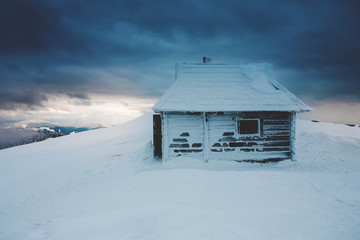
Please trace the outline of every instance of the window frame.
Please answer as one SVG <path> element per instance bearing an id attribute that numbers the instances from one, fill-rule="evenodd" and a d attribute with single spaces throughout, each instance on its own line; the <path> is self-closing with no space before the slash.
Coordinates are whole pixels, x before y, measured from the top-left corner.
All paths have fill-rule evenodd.
<path id="1" fill-rule="evenodd" d="M 259 136 L 261 135 L 260 124 L 260 118 L 236 118 L 236 133 L 238 136 L 249 137 Z M 258 123 L 258 132 L 254 134 L 241 134 L 240 131 L 240 127 L 241 123 L 239 122 L 242 120 L 256 120 Z"/>

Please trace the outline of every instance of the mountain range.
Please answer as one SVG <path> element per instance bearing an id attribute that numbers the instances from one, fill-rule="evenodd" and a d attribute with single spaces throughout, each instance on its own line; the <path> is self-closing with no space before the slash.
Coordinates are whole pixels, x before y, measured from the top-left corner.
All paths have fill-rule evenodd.
<path id="1" fill-rule="evenodd" d="M 0 126 L 0 149 L 2 149 L 25 144 L 42 141 L 49 138 L 54 138 L 66 135 L 100 128 L 105 127 L 104 125 L 88 126 L 81 127 L 67 126 L 62 126 L 58 124 L 49 122 L 40 122 L 25 121 L 8 124 L 4 124 Z"/>

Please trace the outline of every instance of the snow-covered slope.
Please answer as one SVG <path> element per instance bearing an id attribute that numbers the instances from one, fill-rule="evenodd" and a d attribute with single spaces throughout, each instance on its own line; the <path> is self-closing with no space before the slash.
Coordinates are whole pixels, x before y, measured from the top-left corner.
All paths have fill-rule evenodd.
<path id="1" fill-rule="evenodd" d="M 90 131 L 0 151 L 0 239 L 68 239 L 199 239 L 360 239 L 360 128 L 326 123 L 315 123 L 308 121 L 298 121 L 297 136 L 297 162 L 286 161 L 277 163 L 261 164 L 226 162 L 205 162 L 195 159 L 189 160 L 179 159 L 161 164 L 151 157 L 152 118 L 150 113 L 118 127 Z"/>

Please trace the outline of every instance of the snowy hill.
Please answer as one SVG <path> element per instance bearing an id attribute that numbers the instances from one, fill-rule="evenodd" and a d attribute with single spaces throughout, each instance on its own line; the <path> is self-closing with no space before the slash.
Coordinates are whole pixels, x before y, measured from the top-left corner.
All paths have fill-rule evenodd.
<path id="1" fill-rule="evenodd" d="M 205 162 L 196 159 L 188 160 L 180 159 L 161 163 L 152 159 L 152 150 L 149 142 L 152 137 L 152 114 L 148 114 L 118 127 L 90 131 L 12 148 L 0 151 L 0 239 L 8 240 L 27 239 L 157 239 L 354 239 L 360 239 L 360 128 L 328 123 L 316 123 L 308 121 L 298 121 L 296 146 L 297 162 L 285 161 L 277 163 L 260 164 L 227 162 Z"/>

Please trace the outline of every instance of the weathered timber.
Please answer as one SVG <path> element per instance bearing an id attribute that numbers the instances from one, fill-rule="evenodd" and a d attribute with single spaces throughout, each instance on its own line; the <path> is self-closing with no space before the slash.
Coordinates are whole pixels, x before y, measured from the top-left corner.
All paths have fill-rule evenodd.
<path id="1" fill-rule="evenodd" d="M 222 152 L 224 150 L 222 149 L 213 149 L 212 147 L 211 151 L 214 152 Z"/>
<path id="2" fill-rule="evenodd" d="M 189 141 L 185 138 L 173 138 L 173 142 L 187 142 Z"/>
<path id="3" fill-rule="evenodd" d="M 228 114 L 220 115 L 215 113 L 209 115 L 209 132 L 210 142 L 212 147 L 210 157 L 211 158 L 234 159 L 238 155 L 241 159 L 243 153 L 252 154 L 258 158 L 266 158 L 267 155 L 272 154 L 279 154 L 283 156 L 283 158 L 287 158 L 290 151 L 291 140 L 290 113 L 272 112 L 245 112 L 247 113 Z M 259 129 L 259 134 L 253 136 L 240 134 L 235 131 L 236 125 L 238 119 L 259 119 L 260 124 Z M 228 130 L 233 129 L 232 132 Z"/>
<path id="4" fill-rule="evenodd" d="M 272 120 L 264 119 L 264 125 L 268 124 L 269 125 L 285 125 L 289 124 L 289 121 L 285 120 Z"/>
<path id="5" fill-rule="evenodd" d="M 224 131 L 223 136 L 233 136 L 234 134 L 234 132 L 225 132 Z"/>
<path id="6" fill-rule="evenodd" d="M 261 160 L 254 160 L 250 159 L 242 160 L 234 160 L 237 162 L 243 162 L 258 163 L 264 163 L 275 162 L 284 161 L 282 160 L 289 158 L 287 157 L 283 158 L 279 157 L 277 158 L 268 158 Z"/>
<path id="7" fill-rule="evenodd" d="M 180 134 L 181 137 L 188 136 L 190 136 L 188 132 L 182 132 L 184 133 Z"/>
<path id="8" fill-rule="evenodd" d="M 288 158 L 291 151 L 291 117 L 290 113 L 271 112 L 253 112 L 230 114 L 226 113 L 208 113 L 184 115 L 178 113 L 174 114 L 172 113 L 167 115 L 168 127 L 167 131 L 168 135 L 168 140 L 172 140 L 168 143 L 169 152 L 168 153 L 170 157 L 186 155 L 199 154 L 204 157 L 204 160 L 211 159 L 236 159 L 236 155 L 241 159 L 250 154 L 254 154 L 257 159 L 265 158 L 269 158 L 270 155 L 283 156 L 283 158 Z M 253 136 L 241 134 L 237 132 L 237 123 L 238 119 L 259 119 L 259 134 Z"/>
<path id="9" fill-rule="evenodd" d="M 290 126 L 288 125 L 265 125 L 264 127 L 264 131 L 280 130 L 290 130 Z"/>
<path id="10" fill-rule="evenodd" d="M 209 140 L 209 123 L 207 114 L 204 111 L 203 116 L 204 134 L 204 152 L 203 158 L 204 156 L 204 161 L 207 162 L 209 158 L 210 141 Z"/>
<path id="11" fill-rule="evenodd" d="M 187 116 L 191 116 L 196 115 L 194 116 L 198 115 L 202 115 L 201 114 L 200 112 L 193 112 L 187 111 L 189 112 L 167 112 L 170 114 L 174 116 L 175 115 Z"/>
<path id="12" fill-rule="evenodd" d="M 222 138 L 218 139 L 217 138 L 213 138 L 210 140 L 215 141 L 213 140 L 220 142 L 240 141 L 271 141 L 284 140 L 288 140 L 290 139 L 290 135 L 279 136 L 275 135 L 269 135 L 261 137 L 257 136 L 251 137 L 250 136 L 234 138 L 225 138 L 227 139 Z"/>
<path id="13" fill-rule="evenodd" d="M 235 113 L 219 112 L 210 112 L 206 114 L 209 116 L 230 116 L 246 118 L 260 118 L 258 117 L 273 119 L 287 119 L 289 115 L 289 113 L 287 112 L 275 112 L 269 111 L 263 112 L 259 112 L 253 111 L 255 112 L 239 112 Z"/>
<path id="14" fill-rule="evenodd" d="M 198 148 L 202 146 L 202 143 L 194 143 L 193 142 L 192 147 L 194 147 Z"/>
<path id="15" fill-rule="evenodd" d="M 241 148 L 238 150 L 245 152 L 253 152 L 256 150 L 253 148 Z"/>
<path id="16" fill-rule="evenodd" d="M 192 153 L 192 152 L 196 153 L 204 151 L 201 149 L 177 149 L 173 151 L 176 153 L 180 153 L 178 152 L 185 153 Z"/>
<path id="17" fill-rule="evenodd" d="M 290 137 L 291 158 L 294 162 L 296 159 L 296 151 L 295 146 L 296 128 L 296 113 L 294 112 L 292 112 L 290 118 L 290 126 L 291 130 Z"/>
<path id="18" fill-rule="evenodd" d="M 232 147 L 250 147 L 256 145 L 258 145 L 257 142 L 229 142 L 229 146 Z"/>
<path id="19" fill-rule="evenodd" d="M 288 152 L 286 151 L 290 152 L 290 148 L 288 147 L 277 148 L 273 147 L 268 147 L 270 148 L 256 148 L 256 151 L 261 152 L 277 151 L 280 152 Z"/>
<path id="20" fill-rule="evenodd" d="M 224 138 L 221 138 L 217 141 L 221 142 L 234 141 L 238 140 L 234 137 L 222 137 Z"/>
<path id="21" fill-rule="evenodd" d="M 281 136 L 286 135 L 290 135 L 290 130 L 285 131 L 281 130 L 277 131 L 264 131 L 264 135 L 283 135 Z"/>
<path id="22" fill-rule="evenodd" d="M 170 144 L 169 148 L 189 148 L 190 147 L 189 144 Z"/>
<path id="23" fill-rule="evenodd" d="M 162 131 L 163 135 L 162 140 L 162 151 L 163 161 L 165 161 L 168 159 L 169 153 L 168 155 L 169 151 L 170 150 L 166 149 L 166 146 L 168 146 L 168 117 L 167 119 L 168 114 L 165 112 L 161 112 L 162 122 Z"/>
<path id="24" fill-rule="evenodd" d="M 215 143 L 211 146 L 214 147 L 221 147 L 221 144 L 219 143 Z"/>
<path id="25" fill-rule="evenodd" d="M 168 146 L 168 153 L 170 158 L 174 157 L 186 155 L 190 156 L 194 154 L 197 156 L 202 155 L 203 149 L 204 135 L 203 118 L 202 114 L 192 114 L 168 113 L 168 138 L 171 139 Z"/>
<path id="26" fill-rule="evenodd" d="M 224 148 L 224 151 L 227 152 L 235 151 L 235 148 Z"/>
<path id="27" fill-rule="evenodd" d="M 271 142 L 265 142 L 261 145 L 266 146 L 290 146 L 291 142 L 290 144 L 290 141 L 275 141 Z"/>

